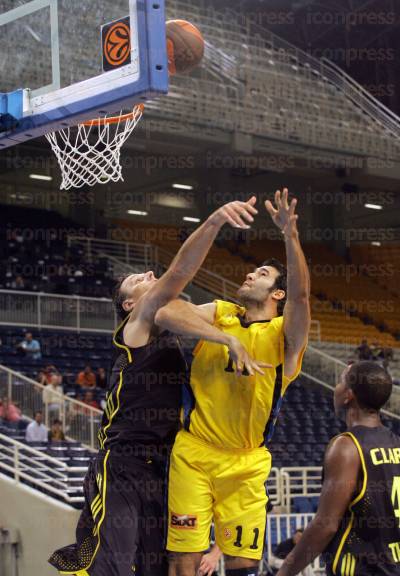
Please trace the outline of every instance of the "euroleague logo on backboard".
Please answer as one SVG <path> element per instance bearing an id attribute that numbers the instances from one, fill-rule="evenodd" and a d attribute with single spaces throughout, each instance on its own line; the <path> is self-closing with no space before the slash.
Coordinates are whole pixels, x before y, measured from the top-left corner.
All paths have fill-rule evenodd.
<path id="1" fill-rule="evenodd" d="M 103 64 L 103 71 L 109 71 L 131 63 L 131 38 L 130 17 L 126 17 L 119 20 L 107 24 L 102 27 L 102 42 Z"/>

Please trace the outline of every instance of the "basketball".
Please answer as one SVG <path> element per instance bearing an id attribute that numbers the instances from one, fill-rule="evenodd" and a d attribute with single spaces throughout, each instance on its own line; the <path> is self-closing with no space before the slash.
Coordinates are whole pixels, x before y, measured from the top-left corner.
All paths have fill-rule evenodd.
<path id="1" fill-rule="evenodd" d="M 170 74 L 184 74 L 189 72 L 199 65 L 204 55 L 204 39 L 198 28 L 189 22 L 184 20 L 171 20 L 166 23 L 167 35 L 168 65 Z"/>

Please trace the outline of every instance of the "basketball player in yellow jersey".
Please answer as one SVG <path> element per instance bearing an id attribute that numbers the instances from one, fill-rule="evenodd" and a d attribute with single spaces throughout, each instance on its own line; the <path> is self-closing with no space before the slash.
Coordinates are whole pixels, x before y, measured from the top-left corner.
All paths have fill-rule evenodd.
<path id="1" fill-rule="evenodd" d="M 310 290 L 309 274 L 297 231 L 296 199 L 288 203 L 288 193 L 286 189 L 275 194 L 275 207 L 268 201 L 266 207 L 274 222 L 283 232 L 287 258 L 287 269 L 275 259 L 269 260 L 247 276 L 237 294 L 242 306 L 222 301 L 197 307 L 184 302 L 173 302 L 158 312 L 155 323 L 176 333 L 201 337 L 204 323 L 208 323 L 237 338 L 257 362 L 271 364 L 274 368 L 265 368 L 263 374 L 233 363 L 225 346 L 217 343 L 200 341 L 195 350 L 190 379 L 190 386 L 194 401 L 193 410 L 185 417 L 183 429 L 178 433 L 171 457 L 169 483 L 169 515 L 167 548 L 170 552 L 170 576 L 196 576 L 203 552 L 208 549 L 211 523 L 215 523 L 216 542 L 225 556 L 226 575 L 231 576 L 256 575 L 264 544 L 267 496 L 265 486 L 271 467 L 271 455 L 268 448 L 283 396 L 290 382 L 299 374 L 303 353 L 306 346 L 310 322 L 309 298 Z"/>

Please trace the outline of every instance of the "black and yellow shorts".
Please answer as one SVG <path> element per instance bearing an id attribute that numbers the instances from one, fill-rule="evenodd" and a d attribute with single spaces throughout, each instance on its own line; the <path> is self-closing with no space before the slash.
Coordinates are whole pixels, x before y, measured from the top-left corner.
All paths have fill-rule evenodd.
<path id="1" fill-rule="evenodd" d="M 253 559 L 261 559 L 263 553 L 266 522 L 266 508 L 268 500 L 266 484 L 271 468 L 271 455 L 265 447 L 248 450 L 228 450 L 212 446 L 182 429 L 178 434 L 171 454 L 168 495 L 168 536 L 167 547 L 168 551 L 185 553 L 206 551 L 209 547 L 210 529 L 214 521 L 216 542 L 224 554 Z"/>
<path id="2" fill-rule="evenodd" d="M 108 451 L 100 451 L 90 464 L 84 483 L 85 504 L 76 529 L 76 544 L 65 547 L 54 552 L 49 561 L 62 574 L 73 574 L 79 576 L 154 576 L 166 576 L 169 572 L 164 540 L 165 532 L 165 499 L 166 461 L 141 459 L 125 456 Z"/>

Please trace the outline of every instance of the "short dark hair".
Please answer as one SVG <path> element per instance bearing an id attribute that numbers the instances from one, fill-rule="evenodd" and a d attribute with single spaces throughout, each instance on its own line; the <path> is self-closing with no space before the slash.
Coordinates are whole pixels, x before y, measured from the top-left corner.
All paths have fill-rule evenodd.
<path id="1" fill-rule="evenodd" d="M 270 266 L 275 268 L 279 273 L 276 279 L 274 284 L 271 289 L 274 290 L 283 290 L 285 293 L 285 297 L 278 302 L 277 309 L 279 315 L 282 315 L 284 307 L 286 302 L 287 294 L 287 269 L 278 259 L 274 258 L 269 258 L 262 263 L 261 266 Z"/>
<path id="2" fill-rule="evenodd" d="M 123 303 L 126 298 L 126 294 L 121 291 L 121 286 L 124 281 L 131 274 L 127 274 L 118 278 L 117 283 L 114 288 L 112 298 L 113 304 L 117 313 L 118 317 L 123 321 L 128 315 L 130 313 L 123 308 Z"/>
<path id="3" fill-rule="evenodd" d="M 34 412 L 34 419 L 38 414 L 42 415 L 43 414 L 41 410 L 38 410 Z"/>
<path id="4" fill-rule="evenodd" d="M 61 420 L 57 419 L 54 419 L 52 423 L 54 425 L 58 424 L 62 425 L 62 424 Z"/>
<path id="5" fill-rule="evenodd" d="M 386 403 L 389 399 L 392 391 L 392 379 L 386 370 L 376 362 L 372 361 L 361 361 L 352 363 L 345 376 L 345 384 L 352 390 L 359 405 L 362 408 L 378 412 Z"/>

